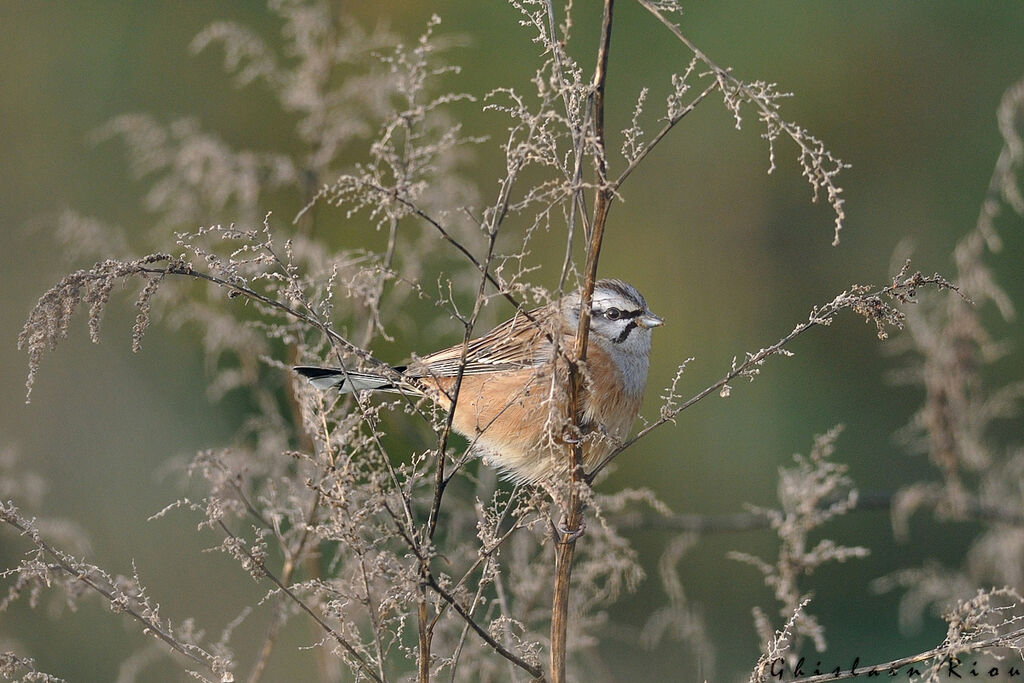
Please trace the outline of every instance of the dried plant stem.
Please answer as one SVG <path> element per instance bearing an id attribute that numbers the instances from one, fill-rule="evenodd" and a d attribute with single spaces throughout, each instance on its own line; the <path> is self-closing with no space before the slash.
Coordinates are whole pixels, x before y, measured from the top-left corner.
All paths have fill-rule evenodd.
<path id="1" fill-rule="evenodd" d="M 604 151 L 604 94 L 611 34 L 614 0 L 605 0 L 600 41 L 591 97 L 594 132 L 596 143 L 595 164 L 599 188 L 595 197 L 594 215 L 589 236 L 583 286 L 581 292 L 579 317 L 573 354 L 568 370 L 568 404 L 570 412 L 568 423 L 574 436 L 580 434 L 580 393 L 581 385 L 580 366 L 586 359 L 592 300 L 604 229 L 613 194 L 606 181 L 607 169 Z M 555 572 L 553 592 L 550 646 L 550 675 L 553 683 L 563 683 L 566 679 L 567 629 L 572 570 L 576 539 L 570 536 L 555 544 Z M 582 440 L 576 437 L 568 450 L 570 483 L 564 518 L 565 528 L 574 531 L 579 530 L 583 522 L 583 503 L 581 497 L 581 487 L 586 486 L 586 474 L 583 469 Z"/>
<path id="2" fill-rule="evenodd" d="M 370 299 L 373 304 L 368 314 L 362 338 L 359 343 L 360 347 L 367 348 L 372 340 L 375 331 L 378 327 L 380 321 L 379 308 L 379 303 L 383 293 L 387 275 L 393 266 L 398 234 L 398 228 L 399 222 L 397 217 L 392 217 L 389 222 L 388 229 L 388 240 L 386 250 L 380 264 L 380 269 L 373 287 L 373 293 Z"/>
<path id="3" fill-rule="evenodd" d="M 559 295 L 563 292 L 566 279 L 570 271 L 577 216 L 582 221 L 585 231 L 589 229 L 589 220 L 582 183 L 584 155 L 583 150 L 585 134 L 588 126 L 590 113 L 589 109 L 583 112 L 583 120 L 579 126 L 571 129 L 575 162 L 571 181 L 572 187 L 577 188 L 573 193 L 573 199 L 567 224 L 566 247 L 558 289 Z M 565 43 L 564 38 L 560 40 L 557 31 L 553 1 L 549 0 L 546 4 L 549 37 L 551 48 L 552 75 L 558 83 L 565 83 L 562 59 Z M 568 91 L 563 90 L 562 99 L 567 119 L 571 118 L 572 107 Z"/>
<path id="4" fill-rule="evenodd" d="M 465 369 L 469 343 L 484 300 L 484 291 L 489 278 L 489 268 L 493 255 L 497 230 L 491 230 L 489 239 L 488 251 L 481 270 L 482 274 L 471 315 L 465 322 L 465 330 L 459 367 L 451 394 L 451 406 L 439 439 L 438 455 L 435 472 L 434 493 L 426 529 L 426 546 L 430 546 L 435 534 L 439 517 L 443 495 L 449 480 L 445 475 L 445 455 Z M 437 620 L 431 620 L 427 609 L 426 590 L 426 581 L 429 575 L 429 560 L 423 559 L 420 568 L 421 585 L 417 613 L 419 647 L 418 656 L 418 682 L 428 683 L 430 678 L 430 647 L 432 632 Z"/>
<path id="5" fill-rule="evenodd" d="M 472 565 L 464 572 L 462 577 L 454 587 L 455 591 L 460 588 L 469 580 L 471 574 L 486 562 L 493 560 L 494 553 L 517 531 L 523 527 L 518 524 L 513 524 L 505 534 L 487 549 L 483 549 Z M 443 614 L 445 608 L 443 605 L 437 612 L 432 622 L 432 626 L 438 622 Z"/>
<path id="6" fill-rule="evenodd" d="M 449 604 L 486 643 L 502 656 L 531 675 L 537 681 L 544 681 L 543 671 L 540 667 L 527 662 L 510 651 L 489 634 L 455 598 L 438 583 L 431 573 L 427 578 L 428 584 L 445 602 Z"/>
<path id="7" fill-rule="evenodd" d="M 394 374 L 390 366 L 375 358 L 371 354 L 345 339 L 322 321 L 280 301 L 266 296 L 240 283 L 232 282 L 205 272 L 196 270 L 189 264 L 183 261 L 172 259 L 169 255 L 162 258 L 168 261 L 168 265 L 164 268 L 137 267 L 138 272 L 153 274 L 178 275 L 204 280 L 236 292 L 270 307 L 283 311 L 296 319 L 322 331 L 333 344 L 351 353 L 385 373 Z"/>
<path id="8" fill-rule="evenodd" d="M 68 562 L 65 555 L 40 538 L 33 529 L 23 523 L 17 514 L 0 514 L 0 519 L 31 538 L 34 545 L 48 555 L 60 570 L 73 577 L 99 594 L 118 610 L 123 612 L 142 624 L 144 632 L 152 635 L 165 643 L 172 649 L 220 679 L 223 672 L 215 671 L 210 662 L 195 653 L 194 650 L 199 650 L 208 658 L 212 660 L 213 656 L 194 645 L 187 645 L 180 642 L 171 634 L 162 628 L 158 622 L 141 614 L 125 601 L 120 599 L 104 586 L 92 579 L 86 571 Z"/>
<path id="9" fill-rule="evenodd" d="M 487 253 L 481 268 L 481 277 L 474 301 L 473 311 L 465 322 L 465 329 L 458 369 L 450 395 L 451 405 L 439 438 L 438 461 L 435 477 L 435 490 L 427 527 L 428 538 L 433 539 L 436 529 L 444 490 L 450 478 L 445 476 L 445 465 L 444 456 L 452 430 L 456 408 L 464 375 L 469 345 L 473 335 L 473 331 L 485 301 L 484 291 L 490 278 L 489 270 L 493 257 L 498 232 L 495 228 L 489 234 Z"/>
<path id="10" fill-rule="evenodd" d="M 735 359 L 729 372 L 716 382 L 706 387 L 685 401 L 670 408 L 663 408 L 661 416 L 631 438 L 623 442 L 604 458 L 587 476 L 590 482 L 621 453 L 659 427 L 674 420 L 680 413 L 713 393 L 727 391 L 729 382 L 739 377 L 753 378 L 767 359 L 777 354 L 787 354 L 785 347 L 797 337 L 814 327 L 830 325 L 838 313 L 846 309 L 853 309 L 878 325 L 881 331 L 883 324 L 902 324 L 902 319 L 897 323 L 886 319 L 890 305 L 883 302 L 883 298 L 890 298 L 904 303 L 911 300 L 919 287 L 927 286 L 958 291 L 956 287 L 938 275 L 926 276 L 916 273 L 902 281 L 906 266 L 890 285 L 868 293 L 867 288 L 854 286 L 850 291 L 842 293 L 823 306 L 814 308 L 806 321 L 796 325 L 792 331 L 773 344 L 754 353 L 748 353 L 746 361 L 737 365 Z"/>
<path id="11" fill-rule="evenodd" d="M 430 679 L 430 654 L 431 632 L 429 625 L 429 618 L 426 594 L 426 587 L 421 585 L 419 589 L 419 598 L 417 602 L 417 627 L 418 631 L 417 674 L 417 680 L 421 683 L 428 683 Z M 427 572 L 425 566 L 421 566 L 421 576 L 425 576 Z"/>
<path id="12" fill-rule="evenodd" d="M 384 679 L 379 676 L 377 672 L 373 670 L 358 651 L 346 640 L 344 636 L 330 626 L 282 581 L 266 567 L 260 559 L 254 556 L 241 544 L 240 540 L 223 522 L 218 520 L 218 525 L 227 536 L 233 540 L 239 542 L 238 549 L 247 556 L 253 567 L 274 584 L 303 611 L 307 613 L 316 623 L 354 659 L 358 666 L 369 678 L 380 683 L 384 683 Z"/>
<path id="13" fill-rule="evenodd" d="M 816 142 L 813 138 L 809 138 L 804 131 L 794 124 L 787 121 L 747 84 L 733 76 L 730 71 L 719 66 L 685 36 L 678 26 L 667 18 L 652 0 L 637 0 L 637 2 L 660 22 L 702 62 L 709 67 L 723 92 L 730 88 L 740 93 L 759 110 L 762 120 L 768 122 L 789 137 L 800 148 L 801 158 L 816 158 L 821 156 L 823 150 L 814 149 L 809 143 Z M 838 245 L 840 232 L 845 216 L 842 206 L 843 201 L 840 197 L 842 189 L 836 185 L 831 174 L 823 172 L 818 167 L 813 175 L 805 169 L 805 175 L 812 184 L 815 200 L 820 189 L 824 189 L 836 215 L 833 242 L 833 246 Z M 833 159 L 837 164 L 836 172 L 845 166 L 839 159 Z M 831 155 L 824 151 L 827 158 L 832 159 Z"/>
<path id="14" fill-rule="evenodd" d="M 490 273 L 499 227 L 508 209 L 509 196 L 514 175 L 510 174 L 504 178 L 496 205 L 490 219 L 485 226 L 488 236 L 487 252 L 482 262 L 476 260 L 468 250 L 450 236 L 437 221 L 430 219 L 417 209 L 417 214 L 436 227 L 447 240 L 461 250 L 477 267 L 481 275 L 471 315 L 463 321 L 465 329 L 458 371 L 450 395 L 451 404 L 438 440 L 438 454 L 434 480 L 434 492 L 426 527 L 425 547 L 431 547 L 437 527 L 443 496 L 450 478 L 445 472 L 445 456 L 452 429 L 468 356 L 469 344 L 473 336 L 473 331 L 486 299 L 484 294 L 489 281 L 500 291 L 504 290 Z M 418 682 L 428 683 L 430 678 L 430 646 L 432 633 L 436 620 L 431 620 L 428 612 L 425 586 L 430 575 L 429 558 L 422 558 L 420 566 L 421 585 L 417 613 L 419 647 L 418 658 Z"/>
<path id="15" fill-rule="evenodd" d="M 661 140 L 688 114 L 709 95 L 720 87 L 720 83 L 716 80 L 709 85 L 675 116 L 668 119 L 664 125 L 652 139 L 639 152 L 611 185 L 611 191 L 616 192 L 625 181 Z"/>
<path id="16" fill-rule="evenodd" d="M 728 533 L 761 530 L 770 528 L 771 522 L 768 516 L 759 513 L 746 512 L 730 514 L 710 515 L 692 514 L 625 516 L 616 520 L 616 528 L 620 530 L 665 530 L 690 532 L 700 534 Z M 967 501 L 958 519 L 962 519 L 994 524 L 1024 527 L 1024 511 L 987 505 L 974 501 Z M 889 511 L 897 494 L 885 491 L 864 492 L 859 490 L 856 502 L 848 512 Z M 821 509 L 827 508 L 833 501 L 825 500 Z M 937 499 L 929 502 L 940 503 Z"/>
<path id="17" fill-rule="evenodd" d="M 365 553 L 358 550 L 360 575 L 366 600 L 367 611 L 373 628 L 374 645 L 377 658 L 378 672 L 382 680 L 387 680 L 384 668 L 385 657 L 381 637 L 382 631 L 369 580 Z"/>
<path id="18" fill-rule="evenodd" d="M 253 666 L 246 683 L 256 683 L 260 680 L 275 646 L 280 629 L 284 622 L 284 601 L 288 599 L 284 597 L 275 605 L 275 610 L 267 627 L 267 631 L 256 662 Z M 305 528 L 294 550 L 287 553 L 281 573 L 281 582 L 286 585 L 290 583 L 294 572 L 297 566 L 297 559 L 302 557 L 305 553 L 307 544 L 311 538 L 310 532 L 322 499 L 320 492 L 316 491 L 314 495 L 314 500 L 306 520 Z M 247 498 L 242 496 L 251 512 L 258 520 L 265 523 L 262 517 L 258 515 Z"/>
<path id="19" fill-rule="evenodd" d="M 1024 627 L 1004 634 L 995 636 L 982 640 L 963 644 L 952 653 L 947 645 L 941 645 L 925 652 L 879 664 L 850 669 L 837 673 L 833 671 L 823 674 L 793 679 L 788 683 L 816 683 L 862 677 L 883 676 L 892 678 L 894 672 L 903 667 L 942 657 L 943 661 L 960 653 L 1010 646 L 1019 647 L 1024 635 Z M 955 678 L 960 678 L 960 674 L 954 673 Z"/>
<path id="20" fill-rule="evenodd" d="M 492 283 L 499 292 L 505 292 L 501 284 L 472 253 L 469 249 L 454 237 L 438 219 L 425 212 L 422 208 L 412 201 L 400 195 L 395 195 L 393 191 L 381 186 L 372 184 L 365 184 L 366 188 L 392 199 L 407 209 L 411 214 L 416 216 L 434 228 L 443 239 L 467 259 L 488 281 Z M 509 299 L 513 305 L 518 306 L 518 302 L 513 299 Z"/>
<path id="21" fill-rule="evenodd" d="M 384 502 L 384 508 L 389 514 L 397 532 L 420 563 L 421 571 L 420 577 L 424 587 L 429 587 L 433 590 L 462 617 L 467 624 L 490 646 L 500 655 L 530 674 L 538 681 L 544 681 L 542 669 L 526 661 L 502 645 L 485 629 L 474 619 L 470 611 L 460 604 L 452 594 L 442 586 L 438 582 L 430 569 L 427 556 L 414 537 L 410 536 L 398 515 Z M 511 536 L 511 529 L 501 540 L 502 542 Z M 430 628 L 435 624 L 431 623 Z"/>

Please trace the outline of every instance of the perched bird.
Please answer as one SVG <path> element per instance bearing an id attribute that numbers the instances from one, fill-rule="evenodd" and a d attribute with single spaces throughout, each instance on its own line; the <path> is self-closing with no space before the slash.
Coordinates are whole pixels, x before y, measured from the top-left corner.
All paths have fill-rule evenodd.
<path id="1" fill-rule="evenodd" d="M 452 420 L 453 429 L 470 440 L 472 449 L 482 455 L 486 463 L 499 469 L 506 478 L 518 483 L 543 483 L 568 472 L 564 435 L 568 384 L 567 363 L 556 361 L 557 347 L 565 354 L 573 349 L 580 311 L 581 294 L 578 290 L 553 303 L 515 316 L 465 345 L 465 365 Z M 615 278 L 597 281 L 592 298 L 592 313 L 583 380 L 579 394 L 584 466 L 591 469 L 624 440 L 640 409 L 647 378 L 652 329 L 665 321 L 650 311 L 643 296 L 631 285 Z M 320 390 L 336 388 L 341 392 L 394 391 L 427 397 L 446 410 L 450 410 L 463 352 L 462 343 L 415 360 L 408 366 L 394 367 L 394 376 L 332 368 L 301 366 L 294 369 Z"/>

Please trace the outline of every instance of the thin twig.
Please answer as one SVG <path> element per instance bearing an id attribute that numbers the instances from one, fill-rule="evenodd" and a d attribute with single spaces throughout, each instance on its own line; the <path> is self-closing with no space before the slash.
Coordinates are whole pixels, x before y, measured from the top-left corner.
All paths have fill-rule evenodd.
<path id="1" fill-rule="evenodd" d="M 748 353 L 746 361 L 738 365 L 734 362 L 729 372 L 716 382 L 706 387 L 682 403 L 670 408 L 664 407 L 659 418 L 648 425 L 631 438 L 624 441 L 603 459 L 587 476 L 590 482 L 609 464 L 624 451 L 659 427 L 674 420 L 679 414 L 713 393 L 722 392 L 732 380 L 742 376 L 751 378 L 758 373 L 760 367 L 769 357 L 785 353 L 785 347 L 796 338 L 813 327 L 829 325 L 838 313 L 851 307 L 878 324 L 885 322 L 876 316 L 874 306 L 884 307 L 883 297 L 903 302 L 909 301 L 921 286 L 930 286 L 957 291 L 956 287 L 938 275 L 926 276 L 916 273 L 907 279 L 900 281 L 900 273 L 892 284 L 872 292 L 844 292 L 825 305 L 812 310 L 807 321 L 799 324 L 788 334 L 773 344 L 754 353 Z"/>
<path id="2" fill-rule="evenodd" d="M 454 597 L 439 584 L 429 568 L 429 558 L 425 555 L 412 538 L 408 536 L 395 514 L 385 502 L 384 507 L 390 514 L 398 532 L 406 542 L 412 552 L 426 570 L 420 575 L 424 585 L 431 588 L 457 612 L 478 635 L 499 654 L 529 673 L 540 682 L 544 680 L 542 669 L 525 661 L 503 646 L 492 637 Z"/>
<path id="3" fill-rule="evenodd" d="M 339 633 L 328 624 L 272 572 L 267 568 L 264 562 L 257 558 L 248 550 L 237 536 L 226 526 L 222 520 L 217 520 L 218 525 L 227 536 L 236 542 L 236 548 L 245 555 L 256 569 L 273 583 L 298 606 L 301 610 L 305 612 L 355 660 L 361 670 L 373 680 L 379 683 L 384 683 L 380 676 L 370 667 L 360 653 Z"/>
<path id="4" fill-rule="evenodd" d="M 509 301 L 516 309 L 521 309 L 522 305 L 508 292 L 506 287 L 490 273 L 488 266 L 476 258 L 468 248 L 456 239 L 438 219 L 427 213 L 415 203 L 383 187 L 367 183 L 363 186 L 393 199 L 404 206 L 411 214 L 416 216 L 435 229 L 441 236 L 446 241 L 468 260 L 495 288 L 497 292 Z M 507 211 L 508 195 L 504 192 Z"/>
<path id="5" fill-rule="evenodd" d="M 847 671 L 833 672 L 794 679 L 787 683 L 819 683 L 861 677 L 887 676 L 891 678 L 894 674 L 889 673 L 906 666 L 942 657 L 944 662 L 959 653 L 1010 646 L 1019 646 L 1019 641 L 1024 638 L 1024 627 L 1008 633 L 969 643 L 965 643 L 953 650 L 948 645 L 942 645 L 922 653 L 858 669 L 852 666 Z M 957 679 L 962 676 L 954 670 L 953 674 Z"/>
<path id="6" fill-rule="evenodd" d="M 266 296 L 242 284 L 226 280 L 202 271 L 196 270 L 186 262 L 172 259 L 168 256 L 168 265 L 164 268 L 138 267 L 138 272 L 153 274 L 165 274 L 186 276 L 204 280 L 244 295 L 267 306 L 280 310 L 324 333 L 332 342 L 374 366 L 389 376 L 397 378 L 397 373 L 387 364 L 377 359 L 373 355 L 347 340 L 323 322 L 284 303 Z"/>
<path id="7" fill-rule="evenodd" d="M 720 87 L 720 82 L 716 80 L 710 84 L 683 109 L 675 116 L 667 120 L 665 124 L 657 133 L 630 162 L 620 175 L 611 185 L 612 191 L 617 192 L 619 188 L 644 159 L 648 156 L 654 148 L 686 115 L 690 113 L 709 95 Z"/>
<path id="8" fill-rule="evenodd" d="M 507 649 L 490 635 L 485 629 L 478 624 L 472 616 L 453 596 L 440 586 L 431 573 L 427 578 L 428 584 L 440 597 L 453 607 L 482 639 L 498 653 L 531 675 L 538 681 L 544 681 L 543 671 L 539 666 L 529 663 Z"/>
<path id="9" fill-rule="evenodd" d="M 449 394 L 451 404 L 439 440 L 439 453 L 437 469 L 435 475 L 435 491 L 429 515 L 427 531 L 429 539 L 433 539 L 436 529 L 442 497 L 448 481 L 445 477 L 444 458 L 454 421 L 456 408 L 468 358 L 468 348 L 475 325 L 481 312 L 484 299 L 484 291 L 489 275 L 489 268 L 493 258 L 497 234 L 496 230 L 489 234 L 488 248 L 483 267 L 482 275 L 475 298 L 473 310 L 466 322 L 457 373 L 453 387 Z"/>
<path id="10" fill-rule="evenodd" d="M 747 84 L 733 76 L 728 70 L 719 66 L 685 36 L 677 25 L 669 20 L 651 0 L 637 0 L 637 2 L 656 18 L 701 61 L 711 69 L 723 92 L 726 83 L 758 108 L 761 119 L 783 132 L 800 148 L 801 159 L 808 157 L 814 159 L 823 156 L 836 163 L 836 171 L 846 167 L 839 159 L 835 159 L 828 153 L 808 147 L 806 131 L 787 121 L 761 96 L 750 88 Z M 838 245 L 840 232 L 845 216 L 843 210 L 842 189 L 833 182 L 832 175 L 816 166 L 817 173 L 811 176 L 809 171 L 805 169 L 805 175 L 811 183 L 816 200 L 819 189 L 824 188 L 835 214 L 833 246 Z"/>
<path id="11" fill-rule="evenodd" d="M 285 620 L 284 607 L 284 602 L 286 598 L 282 598 L 276 605 L 256 662 L 253 666 L 246 683 L 258 683 L 264 671 L 274 647 L 278 633 Z M 322 499 L 322 493 L 318 490 L 314 490 L 314 499 L 304 525 L 303 530 L 294 550 L 289 550 L 283 546 L 286 556 L 282 572 L 281 582 L 288 585 L 297 566 L 297 560 L 305 554 L 306 546 L 310 539 L 314 521 Z M 236 492 L 240 494 L 248 507 L 251 514 L 255 515 L 258 520 L 262 521 L 262 516 L 258 515 L 238 486 L 232 485 Z M 380 675 L 383 679 L 383 670 Z"/>
<path id="12" fill-rule="evenodd" d="M 567 228 L 567 250 L 562 269 L 562 280 L 559 284 L 559 293 L 561 293 L 571 256 L 571 250 L 575 229 L 575 220 L 578 215 L 582 221 L 585 233 L 589 232 L 589 217 L 582 185 L 585 135 L 589 123 L 590 109 L 586 108 L 583 113 L 583 119 L 578 128 L 569 128 L 572 137 L 575 161 L 571 181 L 572 186 L 575 190 Z M 571 121 L 572 111 L 568 90 L 565 86 L 562 58 L 565 49 L 564 40 L 557 37 L 553 1 L 546 2 L 549 34 L 552 58 L 552 76 L 559 85 L 567 122 Z M 566 11 L 571 11 L 571 5 Z"/>
<path id="13" fill-rule="evenodd" d="M 54 563 L 62 571 L 97 592 L 119 611 L 123 612 L 143 625 L 143 633 L 149 633 L 166 643 L 169 647 L 219 678 L 224 674 L 214 669 L 208 660 L 214 660 L 213 656 L 197 645 L 180 643 L 155 620 L 142 615 L 126 601 L 119 599 L 108 589 L 90 577 L 83 567 L 73 565 L 66 560 L 66 555 L 53 547 L 39 537 L 35 530 L 20 521 L 18 514 L 10 514 L 10 508 L 2 508 L 0 512 L 0 519 L 16 529 L 23 535 L 31 537 L 33 544 L 52 558 Z M 202 653 L 203 658 L 192 651 L 197 650 Z"/>

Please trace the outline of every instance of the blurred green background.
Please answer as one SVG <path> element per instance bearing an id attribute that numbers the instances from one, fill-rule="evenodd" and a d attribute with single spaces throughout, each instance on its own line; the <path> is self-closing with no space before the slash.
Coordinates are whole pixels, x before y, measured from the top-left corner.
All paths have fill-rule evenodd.
<path id="1" fill-rule="evenodd" d="M 840 246 L 832 248 L 832 215 L 827 205 L 812 204 L 791 145 L 779 142 L 777 172 L 767 176 L 767 150 L 751 111 L 741 132 L 714 96 L 684 121 L 625 188 L 612 212 L 600 272 L 633 281 L 668 323 L 655 337 L 646 415 L 656 416 L 659 394 L 682 359 L 694 356 L 680 385 L 687 397 L 724 374 L 733 357 L 769 345 L 852 282 L 883 283 L 898 245 L 910 244 L 918 270 L 950 273 L 953 244 L 974 224 L 1000 146 L 994 113 L 1004 90 L 1024 74 L 1024 4 L 1017 2 L 730 2 L 685 3 L 682 31 L 711 57 L 743 79 L 772 81 L 795 96 L 783 102 L 783 116 L 806 127 L 853 168 L 840 175 L 848 217 Z M 193 330 L 151 330 L 139 354 L 131 355 L 132 294 L 116 296 L 105 316 L 102 344 L 90 344 L 83 320 L 76 320 L 68 340 L 45 360 L 30 406 L 24 404 L 25 355 L 15 349 L 16 334 L 37 297 L 70 269 L 90 265 L 67 261 L 51 238 L 56 215 L 68 206 L 131 230 L 150 226 L 119 144 L 87 142 L 91 131 L 121 112 L 149 112 L 166 121 L 187 114 L 234 145 L 274 151 L 286 138 L 288 118 L 258 105 L 258 91 L 235 89 L 221 72 L 218 50 L 191 57 L 186 46 L 212 19 L 239 19 L 271 39 L 276 21 L 258 2 L 137 2 L 37 3 L 0 1 L 0 229 L 4 230 L 0 335 L 0 445 L 17 447 L 24 465 L 50 482 L 41 514 L 73 518 L 91 533 L 90 559 L 115 572 L 130 573 L 132 561 L 167 617 L 193 615 L 214 634 L 263 593 L 224 556 L 198 552 L 218 539 L 197 533 L 187 515 L 144 521 L 181 492 L 160 470 L 170 457 L 226 443 L 245 416 L 237 406 L 207 401 L 199 342 Z M 898 366 L 863 321 L 847 316 L 794 342 L 795 358 L 772 360 L 754 384 L 736 382 L 731 399 L 709 398 L 627 453 L 605 487 L 648 486 L 679 512 L 724 513 L 774 503 L 777 469 L 794 451 L 807 452 L 814 434 L 844 422 L 837 455 L 861 488 L 887 491 L 932 474 L 925 458 L 905 455 L 892 437 L 918 405 L 919 392 L 886 384 L 885 373 Z M 871 558 L 823 568 L 808 584 L 831 646 L 823 662 L 880 661 L 934 646 L 945 634 L 938 619 L 913 634 L 899 632 L 895 597 L 872 595 L 867 584 L 878 575 L 931 557 L 957 564 L 974 528 L 919 522 L 912 543 L 893 542 L 886 513 L 869 512 L 832 524 L 825 532 L 842 543 L 871 547 Z M 449 57 L 464 66 L 453 87 L 478 94 L 508 83 L 525 89 L 537 65 L 538 49 L 503 2 L 346 2 L 346 9 L 368 25 L 383 21 L 412 41 L 432 13 L 441 15 L 441 29 L 467 38 Z M 705 537 L 683 562 L 684 590 L 708 620 L 716 681 L 744 678 L 758 655 L 750 608 L 777 609 L 755 570 L 724 557 L 732 548 L 774 557 L 773 537 L 754 532 Z M 0 638 L 16 639 L 42 670 L 77 681 L 112 681 L 120 661 L 146 640 L 102 607 L 93 604 L 56 619 L 18 607 L 0 617 Z M 653 19 L 625 0 L 618 5 L 608 85 L 610 130 L 625 128 L 640 87 L 653 85 L 651 109 L 660 108 L 670 73 L 683 71 L 690 58 Z M 651 584 L 613 610 L 616 622 L 603 649 L 612 679 L 643 673 L 651 680 L 699 680 L 710 673 L 685 648 L 670 644 L 648 654 L 637 643 L 637 630 L 660 593 Z M 991 263 L 1016 302 L 1024 301 L 1021 221 L 1000 220 L 1006 249 Z M 1000 380 L 1021 379 L 1020 324 L 994 328 L 1015 345 L 1000 369 Z M 633 534 L 652 579 L 665 534 L 643 530 Z M 501 137 L 504 118 L 467 114 L 467 132 Z M 476 178 L 490 178 L 503 162 L 491 143 L 478 149 Z M 598 17 L 579 16 L 577 48 L 589 54 Z M 298 675 L 281 647 L 270 681 Z M 23 548 L 4 537 L 0 556 L 9 567 Z M 382 357 L 400 361 L 409 351 L 398 343 L 377 349 Z M 147 680 L 180 679 L 174 667 L 157 668 Z M 553 284 L 559 255 L 538 279 Z"/>

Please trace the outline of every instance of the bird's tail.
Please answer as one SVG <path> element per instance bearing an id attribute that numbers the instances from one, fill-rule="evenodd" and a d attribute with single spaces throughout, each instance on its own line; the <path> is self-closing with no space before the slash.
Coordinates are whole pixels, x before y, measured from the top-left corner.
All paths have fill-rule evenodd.
<path id="1" fill-rule="evenodd" d="M 327 390 L 336 387 L 340 393 L 354 393 L 362 391 L 397 391 L 398 387 L 392 379 L 384 375 L 331 368 L 308 366 L 298 366 L 293 369 L 309 381 L 311 385 L 320 390 Z M 400 372 L 402 368 L 395 368 Z"/>

